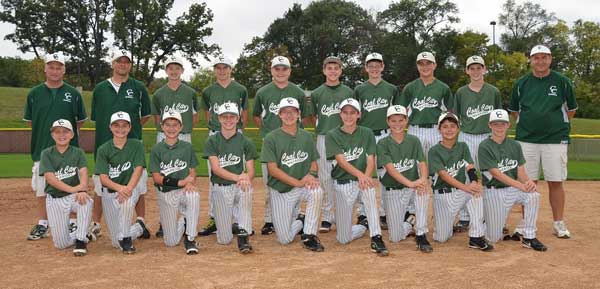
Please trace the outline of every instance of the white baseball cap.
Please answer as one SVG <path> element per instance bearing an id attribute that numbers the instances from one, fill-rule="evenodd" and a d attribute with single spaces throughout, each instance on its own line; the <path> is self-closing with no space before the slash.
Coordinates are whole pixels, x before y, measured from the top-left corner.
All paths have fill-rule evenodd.
<path id="1" fill-rule="evenodd" d="M 342 109 L 342 108 L 348 105 L 352 106 L 354 108 L 359 112 L 361 112 L 360 104 L 356 99 L 352 98 L 347 98 L 341 102 L 339 107 L 341 111 Z"/>
<path id="2" fill-rule="evenodd" d="M 220 105 L 218 109 L 217 114 L 220 115 L 227 113 L 238 115 L 239 115 L 239 111 L 238 106 L 236 103 L 232 102 L 226 102 L 221 105 Z"/>
<path id="3" fill-rule="evenodd" d="M 59 119 L 55 121 L 54 121 L 50 129 L 50 131 L 57 127 L 61 127 L 69 129 L 71 131 L 73 131 L 73 127 L 70 121 L 69 121 L 65 119 Z"/>
<path id="4" fill-rule="evenodd" d="M 176 111 L 170 110 L 168 110 L 164 112 L 162 118 L 161 123 L 164 123 L 165 120 L 170 119 L 175 119 L 179 121 L 182 125 L 182 117 L 180 113 Z"/>
<path id="5" fill-rule="evenodd" d="M 65 63 L 65 56 L 60 53 L 52 53 L 54 54 L 49 54 L 45 56 L 45 64 L 47 64 L 51 62 L 57 62 L 64 65 Z"/>
<path id="6" fill-rule="evenodd" d="M 430 52 L 425 51 L 420 53 L 419 53 L 417 57 L 416 62 L 420 61 L 421 60 L 426 60 L 430 61 L 434 63 L 436 63 L 435 56 Z"/>
<path id="7" fill-rule="evenodd" d="M 383 58 L 381 54 L 379 53 L 374 52 L 369 54 L 368 54 L 365 60 L 365 63 L 369 63 L 367 62 L 374 60 L 383 62 Z"/>
<path id="8" fill-rule="evenodd" d="M 227 57 L 226 56 L 222 56 L 218 58 L 213 62 L 213 67 L 219 64 L 223 64 L 228 66 L 232 68 L 233 68 L 233 61 Z"/>
<path id="9" fill-rule="evenodd" d="M 117 121 L 120 120 L 124 120 L 130 123 L 132 122 L 128 113 L 121 111 L 117 111 L 119 112 L 116 112 L 111 115 L 110 124 L 112 124 Z"/>
<path id="10" fill-rule="evenodd" d="M 483 66 L 485 66 L 485 63 L 483 58 L 479 56 L 475 55 L 474 55 L 470 57 L 469 57 L 466 62 L 466 66 L 467 68 L 472 64 L 480 64 Z"/>
<path id="11" fill-rule="evenodd" d="M 530 57 L 536 54 L 543 53 L 543 54 L 547 54 L 551 55 L 551 51 L 547 46 L 543 45 L 537 45 L 533 47 L 530 52 Z"/>
<path id="12" fill-rule="evenodd" d="M 289 97 L 281 99 L 281 100 L 279 104 L 279 110 L 280 110 L 285 107 L 293 107 L 299 110 L 299 104 L 297 100 L 297 99 Z"/>
<path id="13" fill-rule="evenodd" d="M 400 105 L 391 105 L 393 106 L 389 106 L 387 110 L 387 117 L 389 117 L 393 115 L 401 115 L 408 116 L 407 111 L 407 110 L 404 106 Z"/>
<path id="14" fill-rule="evenodd" d="M 288 58 L 284 56 L 276 56 L 272 59 L 271 64 L 271 68 L 278 66 L 291 67 L 291 66 L 290 62 Z"/>
<path id="15" fill-rule="evenodd" d="M 127 57 L 130 62 L 133 60 L 126 50 L 115 50 L 113 53 L 112 57 L 112 61 L 117 61 L 122 57 Z"/>
<path id="16" fill-rule="evenodd" d="M 489 123 L 496 122 L 509 122 L 509 118 L 508 113 L 506 110 L 502 109 L 496 109 L 491 112 L 489 116 Z"/>
<path id="17" fill-rule="evenodd" d="M 170 56 L 167 60 L 165 64 L 165 67 L 169 65 L 170 64 L 178 64 L 183 67 L 183 61 L 182 59 L 175 56 Z"/>
<path id="18" fill-rule="evenodd" d="M 438 119 L 438 127 L 440 126 L 443 121 L 447 119 L 451 119 L 455 120 L 458 126 L 460 126 L 460 121 L 458 117 L 458 116 L 451 112 L 445 112 L 447 113 L 442 113 Z"/>

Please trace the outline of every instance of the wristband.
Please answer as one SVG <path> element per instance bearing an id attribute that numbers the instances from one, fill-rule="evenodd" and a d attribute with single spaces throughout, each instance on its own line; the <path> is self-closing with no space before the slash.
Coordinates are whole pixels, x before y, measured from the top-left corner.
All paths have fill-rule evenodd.
<path id="1" fill-rule="evenodd" d="M 318 173 L 314 171 L 309 171 L 310 175 L 311 175 L 316 178 L 318 178 Z"/>
<path id="2" fill-rule="evenodd" d="M 79 191 L 76 193 L 87 193 L 87 191 Z"/>
<path id="3" fill-rule="evenodd" d="M 164 176 L 163 181 L 163 186 L 178 187 L 180 186 L 178 184 L 179 180 L 179 179 L 167 176 Z"/>
<path id="4" fill-rule="evenodd" d="M 467 171 L 467 173 L 469 178 L 471 182 L 475 182 L 478 181 L 478 177 L 476 173 L 476 169 L 473 168 Z"/>

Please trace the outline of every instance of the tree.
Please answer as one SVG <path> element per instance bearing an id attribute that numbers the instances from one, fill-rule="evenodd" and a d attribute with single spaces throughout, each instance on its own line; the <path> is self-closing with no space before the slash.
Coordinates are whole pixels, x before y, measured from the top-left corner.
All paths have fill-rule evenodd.
<path id="1" fill-rule="evenodd" d="M 540 37 L 540 33 L 544 28 L 558 20 L 554 13 L 549 12 L 542 8 L 541 4 L 535 4 L 531 2 L 526 2 L 518 6 L 514 0 L 507 0 L 502 7 L 503 11 L 499 16 L 499 25 L 506 27 L 509 32 L 501 34 L 500 40 L 508 52 L 525 52 L 531 47 L 541 41 Z"/>
<path id="2" fill-rule="evenodd" d="M 216 82 L 216 79 L 213 70 L 209 68 L 201 68 L 197 70 L 196 70 L 189 83 L 189 85 L 193 88 L 198 92 L 202 92 L 202 90 Z"/>
<path id="3" fill-rule="evenodd" d="M 592 22 L 580 20 L 577 20 L 574 24 L 571 30 L 571 34 L 573 38 L 572 44 L 569 50 L 571 53 L 571 62 L 568 69 L 573 73 L 576 78 L 591 82 L 592 83 L 600 83 L 600 24 Z"/>
<path id="4" fill-rule="evenodd" d="M 213 55 L 220 50 L 216 44 L 208 45 L 204 39 L 212 34 L 212 28 L 207 25 L 212 21 L 213 15 L 210 9 L 206 7 L 206 3 L 192 4 L 184 14 L 171 21 L 168 15 L 173 6 L 174 0 L 142 0 L 138 1 L 114 0 L 115 12 L 112 21 L 112 32 L 114 33 L 116 45 L 131 52 L 133 56 L 133 67 L 135 75 L 150 83 L 166 58 L 176 52 L 179 52 L 196 67 L 198 65 L 197 56 L 203 56 L 207 61 L 209 55 Z"/>

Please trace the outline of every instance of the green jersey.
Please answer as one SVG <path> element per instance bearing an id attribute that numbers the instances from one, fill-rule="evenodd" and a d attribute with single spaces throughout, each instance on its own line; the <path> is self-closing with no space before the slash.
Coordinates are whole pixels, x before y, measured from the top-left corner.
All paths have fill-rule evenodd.
<path id="1" fill-rule="evenodd" d="M 382 168 L 388 164 L 393 164 L 394 168 L 405 177 L 412 181 L 418 180 L 420 176 L 419 167 L 419 163 L 425 162 L 425 157 L 419 139 L 412 135 L 405 134 L 403 141 L 400 144 L 389 135 L 382 139 L 377 144 L 377 161 L 378 167 Z M 399 189 L 405 188 L 405 186 L 399 182 L 386 172 L 380 180 L 383 186 Z"/>
<path id="2" fill-rule="evenodd" d="M 224 87 L 217 83 L 214 83 L 203 90 L 200 106 L 210 114 L 210 118 L 208 122 L 208 129 L 215 131 L 220 131 L 220 123 L 218 119 L 218 107 L 227 102 L 237 103 L 241 115 L 242 110 L 248 110 L 248 93 L 246 87 L 235 81 L 231 81 L 227 87 Z M 243 123 L 241 117 L 237 127 L 242 128 Z"/>
<path id="3" fill-rule="evenodd" d="M 163 140 L 153 146 L 150 154 L 149 167 L 151 173 L 159 173 L 164 176 L 168 176 L 174 178 L 183 179 L 189 176 L 190 169 L 195 169 L 198 165 L 198 160 L 194 152 L 192 145 L 188 142 L 182 141 L 178 141 L 173 145 L 169 145 Z M 167 186 L 163 186 L 155 185 L 161 192 L 166 192 L 178 189 L 180 187 Z"/>
<path id="4" fill-rule="evenodd" d="M 503 173 L 515 180 L 518 178 L 518 167 L 524 165 L 525 161 L 521 147 L 517 141 L 506 138 L 501 144 L 497 143 L 490 138 L 489 138 L 481 142 L 478 152 L 479 164 L 483 177 L 483 184 L 486 186 L 493 186 L 497 188 L 507 187 L 507 185 L 493 178 L 489 170 L 495 168 L 499 169 Z"/>
<path id="5" fill-rule="evenodd" d="M 85 120 L 87 118 L 82 97 L 78 91 L 70 85 L 63 82 L 63 85 L 58 88 L 50 89 L 43 83 L 32 88 L 28 93 L 24 111 L 23 119 L 26 121 L 31 121 L 31 157 L 34 162 L 39 161 L 42 150 L 56 144 L 49 133 L 53 122 L 59 119 L 64 119 L 69 120 L 74 128 L 78 127 L 76 122 Z M 76 129 L 70 145 L 78 146 L 78 134 Z"/>
<path id="6" fill-rule="evenodd" d="M 261 158 L 263 163 L 276 163 L 279 168 L 288 175 L 299 180 L 309 173 L 312 162 L 317 160 L 319 156 L 311 133 L 299 128 L 294 136 L 285 132 L 279 127 L 268 134 L 264 139 L 262 149 Z M 281 193 L 289 192 L 293 187 L 269 175 L 267 185 L 273 189 Z"/>
<path id="7" fill-rule="evenodd" d="M 207 159 L 211 156 L 216 156 L 219 160 L 219 166 L 224 169 L 234 174 L 238 175 L 246 171 L 246 161 L 253 160 L 259 158 L 254 143 L 247 137 L 242 134 L 236 132 L 233 136 L 227 139 L 219 132 L 211 136 L 209 136 L 206 142 L 203 158 Z M 211 182 L 217 184 L 226 185 L 235 184 L 236 182 L 224 179 L 218 176 L 213 172 L 211 175 Z"/>
<path id="8" fill-rule="evenodd" d="M 176 90 L 172 90 L 168 85 L 164 85 L 155 92 L 152 97 L 152 102 L 151 111 L 152 115 L 159 115 L 161 120 L 164 113 L 171 111 L 180 113 L 182 117 L 183 127 L 181 133 L 191 133 L 193 129 L 193 117 L 197 112 L 198 108 L 197 101 L 197 94 L 195 90 L 187 85 L 182 83 Z M 162 131 L 160 123 L 156 125 L 158 131 Z"/>
<path id="9" fill-rule="evenodd" d="M 405 106 L 409 111 L 409 122 L 413 125 L 433 125 L 437 124 L 438 119 L 441 113 L 447 110 L 447 106 L 451 103 L 452 94 L 448 85 L 437 79 L 428 85 L 424 85 L 423 81 L 419 78 L 407 84 L 404 88 L 401 95 L 395 103 Z"/>
<path id="10" fill-rule="evenodd" d="M 52 146 L 42 150 L 39 171 L 40 176 L 42 176 L 48 172 L 54 173 L 57 179 L 70 186 L 76 186 L 80 184 L 79 173 L 79 169 L 87 167 L 87 161 L 84 151 L 77 147 L 69 146 L 64 153 L 60 153 L 55 146 Z M 52 186 L 46 182 L 45 192 L 55 198 L 61 198 L 68 195 L 73 192 L 64 192 Z"/>
<path id="11" fill-rule="evenodd" d="M 288 84 L 285 88 L 281 89 L 272 82 L 264 86 L 259 89 L 256 93 L 253 114 L 255 116 L 260 116 L 262 120 L 262 124 L 260 128 L 261 137 L 265 137 L 268 133 L 277 128 L 281 127 L 281 121 L 278 115 L 279 105 L 281 99 L 289 97 L 297 99 L 299 104 L 302 118 L 306 117 L 309 113 L 305 109 L 305 100 L 304 91 L 294 84 L 290 82 Z"/>
<path id="12" fill-rule="evenodd" d="M 466 168 L 468 164 L 473 164 L 473 161 L 470 155 L 469 149 L 467 144 L 463 142 L 457 142 L 450 150 L 439 143 L 433 146 L 429 151 L 428 156 L 429 173 L 432 177 L 433 185 L 433 189 L 436 190 L 444 188 L 451 188 L 451 186 L 441 179 L 438 173 L 439 171 L 444 170 L 451 176 L 458 181 L 462 183 L 466 183 Z"/>
<path id="13" fill-rule="evenodd" d="M 371 129 L 361 126 L 357 126 L 356 130 L 351 134 L 342 131 L 340 127 L 332 130 L 327 133 L 325 140 L 326 155 L 328 160 L 332 160 L 333 169 L 332 170 L 331 177 L 339 182 L 344 181 L 357 180 L 357 178 L 338 166 L 335 160 L 335 156 L 339 154 L 343 154 L 346 161 L 363 173 L 367 166 L 367 157 L 376 154 L 375 137 Z"/>
<path id="14" fill-rule="evenodd" d="M 386 121 L 387 108 L 392 105 L 393 101 L 399 97 L 399 91 L 397 87 L 382 79 L 377 85 L 372 84 L 371 82 L 367 81 L 357 86 L 354 91 L 354 97 L 361 104 L 362 110 L 361 117 L 358 124 L 372 129 L 373 130 L 381 130 L 389 128 Z"/>
<path id="15" fill-rule="evenodd" d="M 352 97 L 352 90 L 347 86 L 342 84 L 335 86 L 328 86 L 323 84 L 316 89 L 312 91 L 310 102 L 312 107 L 310 114 L 317 117 L 315 132 L 320 135 L 324 135 L 329 131 L 341 125 L 340 110 L 339 106 L 342 101 L 347 98 Z"/>
<path id="16" fill-rule="evenodd" d="M 531 72 L 520 78 L 514 85 L 509 106 L 510 111 L 519 112 L 519 118 L 517 123 L 515 140 L 532 143 L 547 144 L 570 143 L 570 121 L 566 112 L 576 110 L 577 106 L 574 89 L 570 80 L 558 72 L 552 71 L 548 76 L 541 78 L 535 77 Z"/>
<path id="17" fill-rule="evenodd" d="M 468 85 L 459 88 L 454 96 L 450 109 L 455 112 L 461 121 L 461 131 L 470 134 L 478 134 L 491 133 L 488 125 L 489 115 L 493 110 L 502 108 L 500 91 L 496 87 L 484 82 L 483 86 L 478 93 L 470 89 Z"/>
<path id="18" fill-rule="evenodd" d="M 123 111 L 128 113 L 131 119 L 131 130 L 128 137 L 142 140 L 142 130 L 140 118 L 151 115 L 151 105 L 147 90 L 142 82 L 129 77 L 128 80 L 122 83 L 117 92 L 110 79 L 105 80 L 97 84 L 93 91 L 91 119 L 96 122 L 95 141 L 95 157 L 100 146 L 112 138 L 112 134 L 110 130 L 110 119 L 112 114 L 118 111 Z"/>
<path id="19" fill-rule="evenodd" d="M 121 185 L 127 185 L 136 167 L 146 167 L 143 143 L 141 141 L 136 139 L 128 139 L 126 143 L 122 149 L 117 148 L 114 144 L 113 140 L 109 140 L 98 148 L 96 159 L 95 174 L 99 175 L 103 174 L 108 176 L 112 181 Z"/>

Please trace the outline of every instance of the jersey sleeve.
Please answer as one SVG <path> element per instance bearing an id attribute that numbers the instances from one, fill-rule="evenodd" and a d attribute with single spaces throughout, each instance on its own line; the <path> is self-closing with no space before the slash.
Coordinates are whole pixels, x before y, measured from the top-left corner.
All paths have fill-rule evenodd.
<path id="1" fill-rule="evenodd" d="M 443 97 L 443 103 L 447 110 L 453 109 L 452 108 L 452 107 L 454 99 L 453 95 L 449 87 L 448 88 L 446 85 L 445 90 Z"/>
<path id="2" fill-rule="evenodd" d="M 219 151 L 215 142 L 215 138 L 216 137 L 212 136 L 208 138 L 205 144 L 204 152 L 203 153 L 203 157 L 204 159 L 208 159 L 211 156 L 218 156 Z"/>
<path id="3" fill-rule="evenodd" d="M 76 110 L 77 110 L 75 114 L 77 117 L 77 121 L 83 121 L 87 119 L 87 114 L 85 108 L 84 101 L 82 95 L 76 90 L 75 90 L 77 93 L 76 101 L 75 106 L 76 104 Z"/>
<path id="4" fill-rule="evenodd" d="M 190 156 L 189 163 L 190 164 L 189 167 L 191 169 L 195 169 L 199 164 L 199 162 L 195 152 L 192 145 L 186 146 Z"/>
<path id="5" fill-rule="evenodd" d="M 471 156 L 469 147 L 468 146 L 466 143 L 462 142 L 461 144 L 463 148 L 463 159 L 469 164 L 474 164 L 474 162 Z"/>
<path id="6" fill-rule="evenodd" d="M 488 171 L 488 170 L 493 168 L 497 168 L 497 162 L 494 158 L 493 154 L 490 149 L 492 149 L 487 145 L 484 144 L 486 143 L 482 143 L 479 147 L 478 154 L 479 166 L 481 171 Z"/>
<path id="7" fill-rule="evenodd" d="M 372 131 L 373 130 L 367 129 L 366 132 L 367 138 L 367 142 L 366 151 L 367 155 L 376 155 L 376 144 L 375 137 Z"/>
<path id="8" fill-rule="evenodd" d="M 77 150 L 78 158 L 78 162 L 77 164 L 78 168 L 87 168 L 88 164 L 87 159 L 85 153 L 82 149 L 78 148 L 76 148 Z M 73 148 L 75 148 L 74 146 Z"/>
<path id="9" fill-rule="evenodd" d="M 277 163 L 278 161 L 275 150 L 275 142 L 273 138 L 271 137 L 266 137 L 264 140 L 262 148 L 261 157 L 261 161 L 264 163 L 274 162 Z"/>
<path id="10" fill-rule="evenodd" d="M 161 106 L 158 100 L 158 97 L 156 91 L 152 96 L 151 114 L 154 115 L 160 115 L 160 106 Z"/>
<path id="11" fill-rule="evenodd" d="M 210 107 L 210 97 L 209 88 L 207 87 L 202 91 L 201 95 L 200 108 L 206 111 L 209 111 Z"/>
<path id="12" fill-rule="evenodd" d="M 108 157 L 103 146 L 102 146 L 97 150 L 95 168 L 95 175 L 106 174 L 106 176 L 109 172 L 108 159 Z"/>
<path id="13" fill-rule="evenodd" d="M 311 161 L 317 161 L 321 157 L 318 152 L 316 148 L 316 146 L 311 136 L 309 139 L 309 150 L 311 154 Z"/>
<path id="14" fill-rule="evenodd" d="M 97 86 L 93 91 L 92 96 L 91 113 L 90 119 L 93 121 L 96 121 L 96 113 L 97 103 L 96 105 L 97 99 Z"/>
<path id="15" fill-rule="evenodd" d="M 432 176 L 438 172 L 438 171 L 445 170 L 442 160 L 440 156 L 436 150 L 432 149 L 430 149 L 428 155 L 428 167 L 430 176 Z"/>
<path id="16" fill-rule="evenodd" d="M 32 119 L 32 111 L 33 97 L 33 93 L 34 92 L 30 91 L 27 96 L 27 98 L 24 109 L 24 114 L 23 119 L 27 121 L 31 121 Z"/>
<path id="17" fill-rule="evenodd" d="M 258 159 L 258 155 L 255 144 L 249 139 L 245 137 L 244 138 L 244 144 L 245 142 L 244 148 L 244 152 L 246 161 L 250 160 L 254 160 Z"/>
<path id="18" fill-rule="evenodd" d="M 262 112 L 262 108 L 260 92 L 258 92 L 255 97 L 254 105 L 253 110 L 253 115 L 256 116 L 261 116 Z"/>
<path id="19" fill-rule="evenodd" d="M 414 140 L 415 140 L 414 145 L 416 152 L 416 160 L 420 162 L 425 162 L 426 160 L 421 143 L 419 139 L 415 137 Z"/>
<path id="20" fill-rule="evenodd" d="M 575 94 L 572 83 L 570 80 L 565 77 L 564 86 L 564 91 L 565 101 L 567 106 L 567 110 L 572 111 L 577 109 L 578 107 L 576 100 Z"/>
<path id="21" fill-rule="evenodd" d="M 318 101 L 318 97 L 319 99 L 318 93 L 314 93 L 315 91 L 314 89 L 312 94 L 311 92 L 310 102 L 310 106 L 311 110 L 309 114 L 310 115 L 314 116 L 318 116 L 318 107 L 317 109 Z"/>
<path id="22" fill-rule="evenodd" d="M 410 98 L 411 93 L 410 88 L 410 84 L 407 84 L 403 89 L 400 95 L 394 102 L 395 105 L 401 105 L 407 108 L 408 109 L 409 98 Z"/>
<path id="23" fill-rule="evenodd" d="M 143 166 L 141 167 L 146 167 L 146 162 L 145 157 L 143 144 L 139 141 L 135 140 L 136 144 L 136 148 L 133 154 L 132 159 L 132 163 L 134 167 Z"/>
<path id="24" fill-rule="evenodd" d="M 521 166 L 525 164 L 526 162 L 526 160 L 525 160 L 522 148 L 517 142 L 515 145 L 515 149 L 518 153 L 518 165 Z"/>
<path id="25" fill-rule="evenodd" d="M 248 110 L 248 104 L 249 106 L 248 99 L 248 93 L 247 88 L 243 87 L 242 89 L 241 98 L 241 109 L 246 110 Z"/>
<path id="26" fill-rule="evenodd" d="M 343 154 L 344 153 L 342 147 L 338 144 L 332 131 L 328 132 L 325 138 L 326 158 L 327 160 L 331 160 L 335 159 L 335 156 L 339 154 Z"/>
<path id="27" fill-rule="evenodd" d="M 302 119 L 311 115 L 311 109 L 308 107 L 306 98 L 304 94 L 304 91 L 298 87 L 298 100 L 300 108 L 301 116 Z"/>
<path id="28" fill-rule="evenodd" d="M 141 103 L 140 116 L 142 117 L 149 116 L 151 113 L 151 107 L 150 98 L 148 92 L 146 88 L 143 84 L 140 84 Z"/>
<path id="29" fill-rule="evenodd" d="M 520 87 L 519 82 L 521 81 L 517 81 L 514 85 L 512 89 L 511 96 L 508 108 L 509 111 L 519 112 L 520 102 Z"/>
<path id="30" fill-rule="evenodd" d="M 390 163 L 392 163 L 391 153 L 388 149 L 387 139 L 383 140 L 382 140 L 376 145 L 377 149 L 377 167 L 380 168 Z"/>
<path id="31" fill-rule="evenodd" d="M 54 169 L 52 166 L 51 161 L 49 155 L 50 149 L 46 149 L 42 151 L 39 166 L 39 176 L 43 176 L 46 172 L 53 172 L 54 174 Z"/>
<path id="32" fill-rule="evenodd" d="M 158 149 L 158 145 L 160 145 L 160 143 L 156 144 L 155 144 L 150 153 L 149 164 L 148 166 L 149 168 L 150 173 L 160 173 L 160 155 Z"/>

